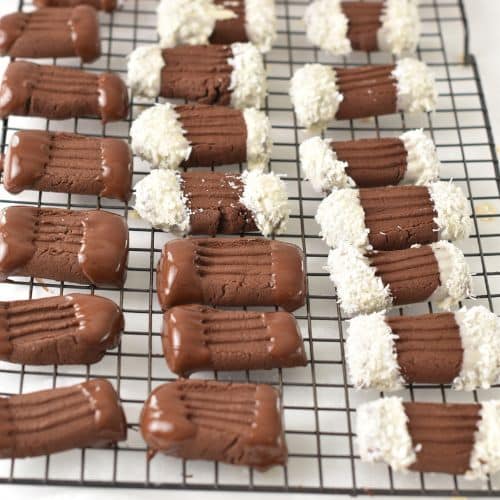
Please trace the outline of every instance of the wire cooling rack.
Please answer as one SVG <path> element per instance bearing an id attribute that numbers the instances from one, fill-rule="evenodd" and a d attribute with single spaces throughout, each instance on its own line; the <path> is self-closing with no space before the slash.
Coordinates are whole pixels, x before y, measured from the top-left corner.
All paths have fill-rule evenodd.
<path id="1" fill-rule="evenodd" d="M 144 400 L 154 386 L 175 379 L 163 359 L 160 340 L 161 314 L 155 291 L 155 266 L 163 244 L 172 236 L 146 227 L 130 206 L 95 197 L 29 192 L 13 197 L 0 187 L 0 205 L 20 204 L 74 208 L 103 208 L 125 216 L 130 226 L 130 256 L 127 281 L 123 290 L 87 287 L 64 283 L 17 278 L 0 285 L 0 298 L 12 300 L 82 291 L 107 296 L 122 306 L 126 316 L 126 327 L 120 347 L 93 366 L 19 366 L 0 361 L 0 393 L 5 395 L 73 384 L 91 377 L 104 377 L 113 382 L 121 397 L 129 423 L 129 438 L 113 448 L 74 450 L 45 457 L 0 462 L 0 483 L 218 490 L 418 495 L 500 495 L 500 475 L 485 482 L 470 482 L 454 476 L 394 473 L 382 464 L 361 464 L 355 442 L 355 410 L 358 404 L 382 395 L 374 391 L 355 391 L 348 383 L 343 359 L 346 322 L 337 305 L 334 290 L 323 268 L 328 253 L 313 217 L 320 198 L 302 178 L 298 167 L 298 146 L 305 132 L 297 127 L 287 93 L 291 73 L 301 65 L 313 61 L 346 65 L 389 62 L 392 58 L 383 54 L 356 54 L 346 58 L 333 58 L 309 46 L 301 20 L 306 1 L 300 0 L 277 0 L 280 36 L 266 61 L 270 93 L 266 107 L 273 125 L 274 148 L 270 168 L 284 176 L 293 209 L 288 233 L 279 238 L 299 245 L 306 254 L 309 291 L 306 305 L 296 312 L 310 360 L 307 367 L 280 370 L 227 373 L 201 373 L 198 377 L 271 383 L 281 390 L 287 439 L 290 455 L 288 465 L 265 472 L 208 462 L 186 461 L 160 455 L 148 464 L 138 428 L 139 413 Z M 423 33 L 418 56 L 432 66 L 436 74 L 440 95 L 438 111 L 428 116 L 394 115 L 377 119 L 335 122 L 325 135 L 336 140 L 398 135 L 408 128 L 423 127 L 435 141 L 443 164 L 443 179 L 452 179 L 464 189 L 470 200 L 474 223 L 474 235 L 461 245 L 474 274 L 477 301 L 500 313 L 500 224 L 499 172 L 489 121 L 475 59 L 467 52 L 467 29 L 462 0 L 421 0 L 420 13 L 423 20 Z M 155 42 L 156 0 L 125 0 L 124 9 L 111 14 L 100 13 L 103 55 L 96 63 L 83 66 L 90 71 L 111 70 L 125 75 L 126 56 L 134 47 Z M 13 117 L 3 121 L 2 142 L 3 151 L 15 130 L 28 128 L 71 131 L 79 133 L 127 138 L 131 120 L 151 101 L 134 98 L 128 120 L 103 126 L 97 120 L 83 119 L 61 121 Z M 500 396 L 499 388 L 471 393 L 452 392 L 449 387 L 414 385 L 401 393 L 405 399 L 423 401 L 476 401 Z M 395 310 L 394 314 L 432 312 L 431 303 Z M 150 166 L 135 158 L 135 182 L 146 174 Z M 78 60 L 43 61 L 66 66 L 81 67 Z M 31 10 L 31 3 L 20 0 L 20 9 Z M 232 166 L 217 170 L 241 170 L 242 165 Z"/>

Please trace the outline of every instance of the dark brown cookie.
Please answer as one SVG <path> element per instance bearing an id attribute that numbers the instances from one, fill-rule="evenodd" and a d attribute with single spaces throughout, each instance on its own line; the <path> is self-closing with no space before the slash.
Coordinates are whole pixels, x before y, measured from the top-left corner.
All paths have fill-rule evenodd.
<path id="1" fill-rule="evenodd" d="M 73 7 L 79 5 L 88 5 L 93 7 L 98 10 L 102 10 L 110 12 L 116 9 L 119 3 L 119 0 L 33 0 L 33 3 L 38 7 Z"/>

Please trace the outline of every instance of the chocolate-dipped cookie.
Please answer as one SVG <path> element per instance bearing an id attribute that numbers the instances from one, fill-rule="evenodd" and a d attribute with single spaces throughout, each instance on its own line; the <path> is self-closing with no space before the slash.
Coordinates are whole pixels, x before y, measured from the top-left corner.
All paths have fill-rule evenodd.
<path id="1" fill-rule="evenodd" d="M 336 247 L 343 243 L 353 245 L 362 251 L 375 250 L 397 250 L 411 247 L 412 245 L 433 243 L 440 239 L 449 240 L 460 240 L 468 237 L 472 225 L 468 201 L 461 189 L 452 183 L 438 182 L 423 186 L 406 186 L 356 189 L 351 188 L 335 189 L 320 203 L 315 218 L 321 228 L 320 235 L 330 247 Z"/>
<path id="2" fill-rule="evenodd" d="M 340 67 L 331 67 L 319 64 L 307 64 L 295 72 L 291 80 L 290 95 L 298 124 L 314 131 L 325 129 L 330 121 L 352 119 L 390 114 L 400 111 L 407 112 L 431 112 L 437 107 L 437 93 L 434 76 L 424 62 L 410 58 L 398 60 L 395 65 L 372 65 L 346 68 Z"/>
<path id="3" fill-rule="evenodd" d="M 153 106 L 142 112 L 132 124 L 130 131 L 132 150 L 138 155 L 152 163 L 154 167 L 177 169 L 183 167 L 212 166 L 247 162 L 249 169 L 263 169 L 268 163 L 272 144 L 270 136 L 271 130 L 270 122 L 264 112 L 251 108 L 238 110 L 227 107 L 196 104 L 176 106 L 168 103 Z"/>
<path id="4" fill-rule="evenodd" d="M 390 52 L 397 56 L 415 52 L 418 43 L 420 32 L 420 21 L 418 11 L 418 0 L 387 0 L 363 3 L 358 1 L 324 0 L 314 0 L 307 8 L 304 15 L 307 37 L 314 45 L 335 55 L 345 55 L 350 53 L 354 50 L 360 50 L 369 52 L 380 50 Z"/>
<path id="5" fill-rule="evenodd" d="M 209 370 L 223 371 L 280 368 L 307 365 L 307 359 L 299 327 L 292 314 L 284 312 L 226 311 L 199 305 L 174 306 L 164 314 L 163 329 L 163 350 L 170 370 L 183 377 L 198 371 Z"/>
<path id="6" fill-rule="evenodd" d="M 219 44 L 230 44 L 236 42 L 251 42 L 262 52 L 269 52 L 276 37 L 276 18 L 274 0 L 236 0 L 229 2 L 225 0 L 161 0 L 157 10 L 157 25 L 160 43 L 163 48 L 174 47 L 178 45 Z"/>
<path id="7" fill-rule="evenodd" d="M 145 402 L 140 419 L 141 433 L 149 448 L 149 453 L 154 455 L 158 451 L 181 458 L 211 460 L 266 469 L 274 465 L 285 465 L 287 460 L 287 449 L 282 424 L 278 393 L 270 386 L 262 384 L 244 384 L 197 380 L 180 380 L 157 387 Z"/>
<path id="8" fill-rule="evenodd" d="M 500 380 L 500 319 L 481 305 L 468 309 L 464 308 L 453 313 L 441 313 L 416 316 L 386 316 L 382 313 L 375 313 L 368 315 L 360 315 L 351 320 L 346 345 L 346 358 L 352 383 L 357 388 L 372 388 L 380 390 L 399 390 L 407 383 L 452 384 L 453 389 L 462 390 L 486 389 Z"/>
<path id="9" fill-rule="evenodd" d="M 41 456 L 77 448 L 106 446 L 126 439 L 127 427 L 124 413 L 115 390 L 107 380 L 95 379 L 77 385 L 0 398 L 0 458 L 19 458 Z"/>
<path id="10" fill-rule="evenodd" d="M 50 119 L 65 119 L 79 117 L 96 117 L 101 119 L 103 123 L 125 119 L 128 114 L 128 98 L 127 89 L 120 77 L 112 73 L 95 74 L 80 70 L 47 65 L 41 65 L 24 61 L 16 61 L 9 64 L 3 76 L 0 88 L 0 118 L 6 118 L 11 115 L 44 117 Z"/>
<path id="11" fill-rule="evenodd" d="M 95 363 L 102 359 L 106 351 L 117 346 L 124 326 L 124 319 L 120 308 L 112 301 L 106 298 L 93 295 L 71 294 L 64 296 L 49 297 L 38 299 L 0 302 L 0 359 L 14 363 L 37 365 L 55 364 L 59 365 L 72 364 L 86 364 Z"/>
<path id="12" fill-rule="evenodd" d="M 351 245 L 342 245 L 330 251 L 327 265 L 331 278 L 337 289 L 338 300 L 344 312 L 350 315 L 380 311 L 393 306 L 410 304 L 428 300 L 435 301 L 440 308 L 449 309 L 472 294 L 472 278 L 464 256 L 460 249 L 447 241 L 439 241 L 430 245 L 416 246 L 408 249 L 391 251 L 369 252 L 364 254 Z"/>
<path id="13" fill-rule="evenodd" d="M 334 189 L 357 186 L 362 188 L 409 184 L 416 185 L 424 185 L 439 180 L 440 162 L 433 141 L 425 135 L 422 130 L 411 130 L 396 138 L 365 139 L 346 141 L 335 141 L 315 136 L 304 141 L 300 146 L 300 159 L 302 171 L 317 192 L 328 192 Z"/>
<path id="14" fill-rule="evenodd" d="M 92 137 L 74 134 L 31 130 L 24 130 L 13 134 L 8 151 L 3 162 L 3 182 L 5 189 L 11 193 L 19 193 L 26 189 L 54 192 L 95 195 L 127 201 L 132 193 L 131 187 L 133 170 L 132 153 L 127 143 L 119 139 Z"/>
<path id="15" fill-rule="evenodd" d="M 121 2 L 118 0 L 33 0 L 34 5 L 38 7 L 73 7 L 79 5 L 88 5 L 94 7 L 95 9 L 110 12 L 114 10 L 118 7 Z"/>
<path id="16" fill-rule="evenodd" d="M 103 286 L 123 286 L 126 275 L 126 265 L 128 254 L 128 228 L 124 218 L 111 213 L 99 210 L 78 211 L 50 208 L 40 208 L 24 206 L 11 206 L 3 209 L 0 215 L 0 279 L 4 280 L 11 276 L 27 276 Z"/>
<path id="17" fill-rule="evenodd" d="M 170 170 L 156 169 L 135 185 L 136 200 L 135 208 L 141 217 L 153 225 L 166 231 L 194 234 L 231 234 L 255 231 L 259 230 L 264 236 L 285 231 L 290 212 L 285 183 L 275 174 L 256 171 L 246 172 L 242 175 L 217 172 L 192 172 L 180 173 Z"/>
<path id="18" fill-rule="evenodd" d="M 7 15 L 0 18 L 0 55 L 6 55 L 17 58 L 33 58 L 78 57 L 84 62 L 91 62 L 100 57 L 101 49 L 98 18 L 94 8 L 83 5 L 72 8 L 44 8 L 30 12 L 18 12 Z"/>
<path id="19" fill-rule="evenodd" d="M 260 238 L 188 238 L 169 241 L 164 247 L 157 269 L 157 290 L 160 304 L 163 310 L 174 306 L 196 303 L 210 305 L 235 306 L 279 306 L 291 312 L 304 304 L 306 292 L 303 257 L 302 251 L 295 245 L 283 242 Z"/>
<path id="20" fill-rule="evenodd" d="M 500 401 L 487 401 L 477 404 L 456 404 L 403 402 L 401 398 L 389 397 L 360 405 L 357 411 L 357 428 L 359 452 L 362 460 L 369 462 L 386 462 L 395 470 L 410 470 L 422 472 L 437 472 L 453 474 L 465 474 L 465 479 L 486 479 L 487 474 L 494 474 L 500 470 L 500 441 L 498 437 L 500 430 Z"/>
<path id="21" fill-rule="evenodd" d="M 159 96 L 170 98 L 180 98 L 204 104 L 228 105 L 241 109 L 248 107 L 262 108 L 267 92 L 266 75 L 261 54 L 251 43 L 234 43 L 230 45 L 188 45 L 164 49 L 156 45 L 136 48 L 128 58 L 128 84 L 135 94 L 155 98 Z"/>

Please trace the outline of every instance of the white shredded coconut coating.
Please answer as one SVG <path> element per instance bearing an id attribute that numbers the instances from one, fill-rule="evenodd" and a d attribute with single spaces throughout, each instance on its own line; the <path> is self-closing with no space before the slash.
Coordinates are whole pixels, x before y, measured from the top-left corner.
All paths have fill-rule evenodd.
<path id="1" fill-rule="evenodd" d="M 240 200 L 253 214 L 254 219 L 258 228 L 264 236 L 282 233 L 286 228 L 290 213 L 290 208 L 285 183 L 281 180 L 279 176 L 273 173 L 264 173 L 257 171 L 245 171 L 242 175 L 244 188 L 242 196 Z"/>
<path id="2" fill-rule="evenodd" d="M 405 58 L 398 61 L 392 75 L 397 79 L 397 106 L 398 110 L 412 112 L 429 112 L 436 109 L 437 101 L 437 93 L 434 75 L 424 62 L 411 58 Z"/>
<path id="3" fill-rule="evenodd" d="M 407 166 L 406 171 L 402 180 L 404 184 L 426 185 L 439 179 L 440 163 L 435 146 L 432 140 L 426 136 L 422 129 L 404 132 L 399 138 L 402 141 L 407 152 Z"/>
<path id="4" fill-rule="evenodd" d="M 237 17 L 234 12 L 221 6 L 214 4 L 212 0 L 161 0 L 157 10 L 157 27 L 160 39 L 160 46 L 163 48 L 169 48 L 184 44 L 192 45 L 201 44 L 207 44 L 215 26 L 216 21 L 229 19 Z"/>
<path id="5" fill-rule="evenodd" d="M 246 150 L 247 148 L 247 165 L 249 170 L 263 170 L 267 165 L 269 161 L 272 149 L 271 130 L 271 125 L 269 119 L 264 112 L 251 108 L 245 108 L 243 114 L 247 131 Z"/>
<path id="6" fill-rule="evenodd" d="M 500 379 L 500 319 L 483 306 L 476 306 L 469 309 L 463 308 L 456 312 L 454 316 L 459 328 L 463 352 L 463 359 L 460 373 L 453 383 L 454 388 L 460 390 L 474 390 L 478 388 L 488 389 Z"/>
<path id="7" fill-rule="evenodd" d="M 441 309 L 449 310 L 457 306 L 459 301 L 472 295 L 472 279 L 468 265 L 462 252 L 458 247 L 444 240 L 431 244 L 438 264 L 441 284 L 432 295 L 430 300 L 435 300 Z"/>
<path id="8" fill-rule="evenodd" d="M 385 0 L 382 16 L 381 17 L 382 25 L 377 34 L 378 45 L 381 50 L 392 52 L 396 56 L 413 53 L 416 51 L 417 46 L 420 35 L 420 20 L 418 10 L 418 0 Z"/>
<path id="9" fill-rule="evenodd" d="M 156 45 L 151 46 L 146 46 L 135 49 L 128 57 L 127 66 L 128 71 L 127 78 L 127 83 L 133 93 L 142 96 L 154 98 L 159 96 L 161 87 L 161 73 L 162 69 L 165 64 L 162 54 L 162 49 Z"/>
<path id="10" fill-rule="evenodd" d="M 350 53 L 352 49 L 350 40 L 347 35 L 348 31 L 348 20 L 342 10 L 340 0 L 315 0 L 305 10 L 304 20 L 306 27 L 306 33 L 309 40 L 312 44 L 334 55 L 345 55 Z"/>
<path id="11" fill-rule="evenodd" d="M 172 104 L 166 103 L 156 105 L 143 111 L 132 124 L 130 131 L 132 149 L 134 153 L 151 162 L 153 166 L 168 169 L 177 169 L 181 162 L 189 158 L 191 151 L 191 146 L 186 138 L 177 114 Z"/>
<path id="12" fill-rule="evenodd" d="M 319 204 L 315 218 L 321 229 L 319 234 L 328 245 L 333 248 L 337 247 L 342 243 L 346 243 L 354 246 L 361 251 L 369 250 L 372 248 L 368 240 L 369 231 L 365 223 L 365 214 L 361 204 L 358 189 L 345 188 L 347 189 L 335 189 L 325 198 Z"/>
<path id="13" fill-rule="evenodd" d="M 266 74 L 261 54 L 253 44 L 249 43 L 233 43 L 231 46 L 233 57 L 228 59 L 228 63 L 233 67 L 229 89 L 232 91 L 231 96 L 231 105 L 236 108 L 240 109 L 250 107 L 261 108 L 264 104 L 265 98 L 267 94 L 267 87 Z"/>
<path id="14" fill-rule="evenodd" d="M 351 320 L 348 329 L 348 337 L 346 343 L 346 355 L 347 365 L 352 383 L 356 389 L 372 388 L 384 391 L 392 391 L 401 389 L 404 383 L 398 363 L 395 341 L 397 337 L 393 332 L 385 319 L 385 312 L 379 312 L 368 315 L 360 315 Z"/>
<path id="15" fill-rule="evenodd" d="M 334 119 L 343 96 L 339 93 L 336 82 L 336 73 L 332 67 L 319 64 L 307 64 L 295 72 L 291 80 L 290 91 L 291 102 L 292 102 L 297 119 L 298 124 L 313 131 L 320 131 L 325 128 L 330 121 Z"/>
<path id="16" fill-rule="evenodd" d="M 364 313 L 371 313 L 389 308 L 392 303 L 389 287 L 385 287 L 380 277 L 375 276 L 375 268 L 370 266 L 369 259 L 355 248 L 349 245 L 343 244 L 329 252 L 327 268 L 330 274 L 330 278 L 335 285 L 337 290 L 338 300 L 343 310 L 349 315 Z"/>
<path id="17" fill-rule="evenodd" d="M 146 220 L 154 227 L 159 228 L 165 231 L 185 233 L 189 231 L 190 220 L 189 216 L 188 201 L 182 189 L 182 182 L 180 174 L 172 170 L 158 169 L 154 170 L 135 185 L 135 193 L 136 199 L 134 208 L 142 218 Z"/>
<path id="18" fill-rule="evenodd" d="M 301 167 L 306 179 L 310 181 L 314 189 L 319 192 L 328 192 L 335 188 L 355 187 L 353 179 L 347 175 L 345 170 L 348 166 L 347 162 L 338 160 L 336 153 L 331 149 L 331 139 L 323 139 L 318 136 L 313 136 L 300 144 L 299 152 Z"/>
<path id="19" fill-rule="evenodd" d="M 468 479 L 485 479 L 488 474 L 494 474 L 500 470 L 500 400 L 493 400 L 482 402 L 480 413 L 481 418 L 478 424 L 478 429 L 475 435 L 475 441 L 470 460 L 470 469 L 466 473 L 465 477 Z"/>
<path id="20" fill-rule="evenodd" d="M 397 471 L 405 470 L 416 461 L 416 455 L 407 426 L 408 420 L 403 403 L 402 398 L 393 396 L 360 405 L 357 411 L 357 419 L 356 430 L 358 438 L 358 444 L 361 460 L 371 462 L 384 461 Z"/>
<path id="21" fill-rule="evenodd" d="M 434 219 L 440 231 L 440 239 L 451 240 L 460 240 L 468 237 L 472 227 L 472 221 L 470 217 L 469 203 L 462 190 L 456 185 L 451 182 L 437 182 L 429 185 L 429 193 L 434 205 L 437 215 Z"/>
<path id="22" fill-rule="evenodd" d="M 277 36 L 277 24 L 274 0 L 245 0 L 245 26 L 247 35 L 250 41 L 263 53 L 269 52 Z"/>

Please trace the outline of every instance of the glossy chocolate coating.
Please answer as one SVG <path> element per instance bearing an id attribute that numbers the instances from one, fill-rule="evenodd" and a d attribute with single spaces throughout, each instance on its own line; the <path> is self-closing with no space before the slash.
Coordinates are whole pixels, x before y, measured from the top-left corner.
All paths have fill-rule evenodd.
<path id="1" fill-rule="evenodd" d="M 0 54 L 18 58 L 78 57 L 84 62 L 91 62 L 100 57 L 101 49 L 98 19 L 95 9 L 89 6 L 78 6 L 74 8 L 44 8 L 29 13 L 17 12 L 0 18 Z"/>
<path id="2" fill-rule="evenodd" d="M 408 248 L 416 244 L 429 244 L 438 240 L 439 231 L 435 220 L 437 216 L 428 188 L 423 186 L 402 186 L 392 187 L 364 188 L 359 190 L 360 202 L 364 212 L 365 225 L 369 230 L 368 239 L 374 250 L 396 250 Z"/>
<path id="3" fill-rule="evenodd" d="M 408 419 L 408 428 L 414 447 L 418 445 L 417 460 L 409 467 L 413 470 L 423 472 L 438 472 L 454 474 L 464 474 L 470 467 L 470 459 L 475 440 L 475 434 L 480 417 L 480 404 L 450 404 L 428 403 L 403 403 Z"/>
<path id="4" fill-rule="evenodd" d="M 161 52 L 166 65 L 162 68 L 160 96 L 168 98 L 181 98 L 204 104 L 230 105 L 231 93 L 230 87 L 233 68 L 227 61 L 233 56 L 231 47 L 225 45 L 186 45 L 177 47 L 165 49 Z"/>
<path id="5" fill-rule="evenodd" d="M 47 65 L 38 65 L 34 63 L 23 61 L 16 61 L 9 64 L 3 77 L 0 89 L 0 117 L 5 118 L 11 115 L 30 116 L 36 116 L 51 119 L 65 119 L 79 117 L 99 117 L 103 123 L 125 119 L 128 114 L 128 99 L 127 88 L 119 76 L 111 73 L 94 74 L 80 70 Z"/>
<path id="6" fill-rule="evenodd" d="M 226 0 L 214 0 L 214 4 L 223 6 L 225 9 L 230 10 L 237 16 L 230 19 L 216 21 L 214 29 L 209 39 L 211 44 L 230 44 L 236 42 L 247 42 L 249 41 L 246 29 L 245 0 L 232 0 L 229 2 Z"/>
<path id="7" fill-rule="evenodd" d="M 3 281 L 10 276 L 28 276 L 80 283 L 89 283 L 99 286 L 123 286 L 126 275 L 126 265 L 128 253 L 128 229 L 125 219 L 112 213 L 98 210 L 80 211 L 20 206 L 12 206 L 2 210 L 0 217 L 0 277 Z"/>
<path id="8" fill-rule="evenodd" d="M 46 390 L 32 393 L 0 398 L 0 458 L 19 458 L 41 456 L 76 448 L 106 446 L 126 439 L 127 429 L 125 417 L 116 392 L 110 383 L 103 379 L 95 379 L 73 386 Z"/>
<path id="9" fill-rule="evenodd" d="M 395 69 L 395 65 L 368 65 L 360 67 L 349 68 L 335 67 L 338 91 L 343 95 L 343 99 L 338 108 L 336 119 L 340 120 L 361 118 L 395 113 L 397 109 L 397 94 L 396 79 L 391 73 Z"/>
<path id="10" fill-rule="evenodd" d="M 453 313 L 439 313 L 416 316 L 400 316 L 390 317 L 386 320 L 392 331 L 396 335 L 395 342 L 398 363 L 401 374 L 407 383 L 417 383 L 450 384 L 460 374 L 463 360 L 463 349 L 458 325 Z"/>
<path id="11" fill-rule="evenodd" d="M 164 313 L 163 334 L 163 350 L 170 370 L 183 377 L 197 371 L 208 370 L 230 370 L 267 369 L 307 365 L 307 360 L 302 339 L 298 325 L 294 317 L 288 312 L 223 311 L 199 305 L 176 306 Z"/>
<path id="12" fill-rule="evenodd" d="M 377 36 L 379 28 L 382 26 L 381 19 L 383 8 L 383 2 L 371 2 L 361 3 L 357 1 L 346 1 L 341 3 L 341 7 L 342 11 L 348 20 L 348 29 L 347 36 L 351 43 L 353 50 L 371 51 L 375 51 L 379 49 Z"/>
<path id="13" fill-rule="evenodd" d="M 180 380 L 159 386 L 152 392 L 145 404 L 141 416 L 141 432 L 151 453 L 161 452 L 186 459 L 197 459 L 214 460 L 239 465 L 253 466 L 263 470 L 275 465 L 284 465 L 287 460 L 287 450 L 281 420 L 278 394 L 272 387 L 261 384 L 244 384 L 197 380 Z"/>
<path id="14" fill-rule="evenodd" d="M 75 134 L 27 130 L 17 132 L 12 136 L 10 145 L 3 164 L 3 178 L 4 186 L 10 193 L 18 193 L 26 189 L 33 189 L 43 191 L 95 195 L 127 201 L 133 192 L 131 187 L 133 170 L 132 154 L 127 143 L 119 139 L 89 137 Z"/>
<path id="15" fill-rule="evenodd" d="M 104 355 L 106 350 L 114 348 L 118 345 L 124 325 L 123 315 L 119 307 L 111 300 L 94 295 L 70 294 L 70 295 L 27 300 L 0 302 L 0 359 L 14 363 L 37 365 L 55 364 L 59 365 L 97 363 Z"/>
<path id="16" fill-rule="evenodd" d="M 88 5 L 93 7 L 98 10 L 102 10 L 110 12 L 116 9 L 119 3 L 119 0 L 33 0 L 34 4 L 39 7 L 73 7 L 79 5 Z"/>
<path id="17" fill-rule="evenodd" d="M 338 160 L 347 162 L 346 174 L 353 179 L 356 185 L 361 188 L 367 188 L 399 184 L 403 179 L 407 169 L 407 152 L 403 143 L 399 138 L 380 138 L 378 139 L 364 139 L 348 141 L 331 141 L 330 146 L 337 156 Z"/>
<path id="18" fill-rule="evenodd" d="M 260 238 L 187 238 L 172 240 L 165 245 L 157 269 L 157 289 L 160 303 L 164 311 L 172 306 L 196 303 L 211 305 L 238 306 L 279 306 L 291 312 L 304 304 L 306 293 L 303 253 L 297 246 L 288 243 Z"/>

